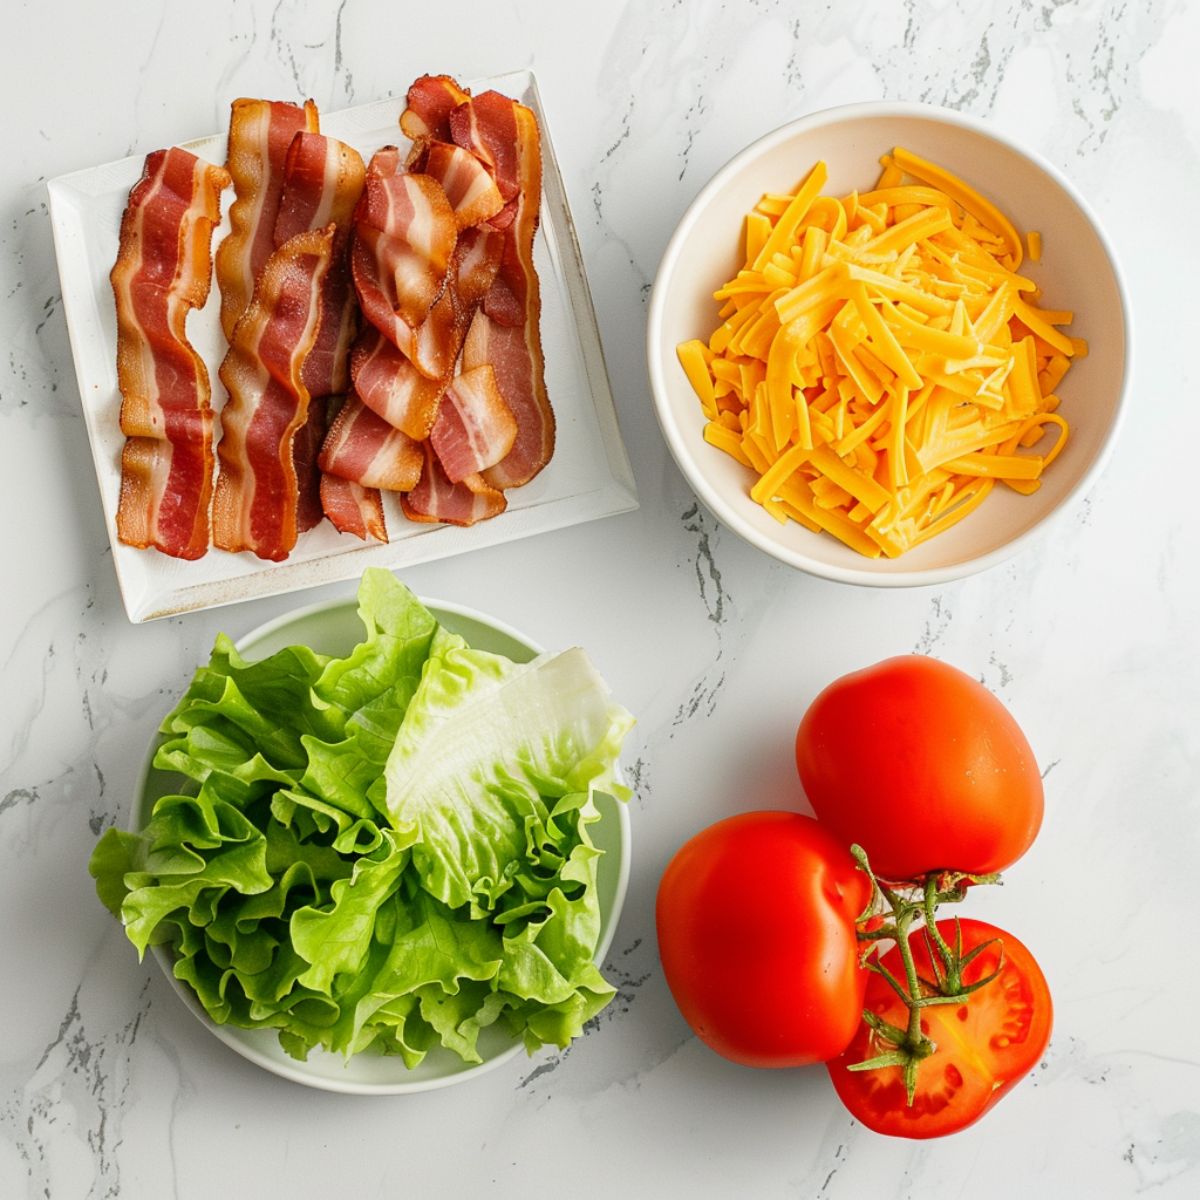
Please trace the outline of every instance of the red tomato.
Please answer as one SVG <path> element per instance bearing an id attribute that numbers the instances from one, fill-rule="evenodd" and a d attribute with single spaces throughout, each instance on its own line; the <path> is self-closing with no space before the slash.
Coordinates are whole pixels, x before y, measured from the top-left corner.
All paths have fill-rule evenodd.
<path id="1" fill-rule="evenodd" d="M 846 851 L 810 817 L 787 811 L 758 811 L 734 816 L 706 828 L 683 846 L 668 865 L 658 888 L 656 915 L 659 950 L 666 978 L 680 1011 L 695 1033 L 715 1051 L 736 1062 L 757 1067 L 791 1067 L 826 1061 L 844 1050 L 860 1021 L 867 974 L 859 965 L 854 922 L 869 901 L 870 884 Z"/>
<path id="2" fill-rule="evenodd" d="M 958 669 L 924 656 L 902 656 L 840 678 L 819 694 L 801 720 L 796 739 L 796 758 L 802 784 L 815 813 L 843 844 L 862 844 L 877 875 L 899 881 L 944 868 L 979 874 L 1005 870 L 1028 849 L 1042 824 L 1043 786 L 1032 750 L 1012 716 L 985 687 Z"/>
<path id="3" fill-rule="evenodd" d="M 1021 941 L 990 924 L 961 918 L 963 953 L 992 938 L 1002 938 L 1004 962 L 998 977 L 957 1004 L 924 1008 L 921 1029 L 936 1045 L 935 1052 L 919 1064 L 914 1104 L 908 1106 L 901 1068 L 893 1066 L 853 1073 L 848 1067 L 894 1048 L 863 1023 L 847 1050 L 827 1066 L 837 1094 L 856 1119 L 877 1133 L 920 1139 L 952 1134 L 977 1120 L 1037 1064 L 1048 1044 L 1052 1023 L 1052 1003 L 1046 981 L 1035 959 Z M 866 996 L 865 1007 L 901 1029 L 907 1025 L 908 1009 L 882 977 L 872 973 Z M 963 980 L 967 985 L 993 973 L 999 961 L 1000 947 L 989 947 L 966 967 Z M 933 979 L 930 956 L 919 929 L 908 938 L 919 974 Z M 881 961 L 898 979 L 905 978 L 899 952 L 894 946 Z M 953 946 L 955 934 L 953 918 L 936 923 L 943 937 Z"/>

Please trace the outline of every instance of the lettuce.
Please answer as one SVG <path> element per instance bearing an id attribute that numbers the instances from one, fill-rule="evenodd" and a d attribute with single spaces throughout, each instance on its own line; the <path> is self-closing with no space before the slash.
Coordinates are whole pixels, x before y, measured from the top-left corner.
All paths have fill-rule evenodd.
<path id="1" fill-rule="evenodd" d="M 162 727 L 155 767 L 175 775 L 178 791 L 158 800 L 142 832 L 107 831 L 89 863 L 99 897 L 121 920 L 140 956 L 152 944 L 170 946 L 176 976 L 190 986 L 214 1022 L 275 1030 L 286 1052 L 303 1059 L 315 1046 L 348 1055 L 366 1050 L 399 1056 L 412 1068 L 437 1046 L 477 1063 L 479 1031 L 498 1022 L 531 1049 L 548 1042 L 564 1047 L 615 994 L 593 962 L 601 926 L 597 894 L 597 850 L 587 828 L 597 820 L 596 792 L 627 798 L 614 776 L 620 745 L 632 722 L 579 649 L 521 664 L 471 647 L 444 628 L 390 572 L 366 571 L 358 593 L 365 638 L 343 659 L 293 646 L 258 662 L 246 662 L 224 635 Z"/>

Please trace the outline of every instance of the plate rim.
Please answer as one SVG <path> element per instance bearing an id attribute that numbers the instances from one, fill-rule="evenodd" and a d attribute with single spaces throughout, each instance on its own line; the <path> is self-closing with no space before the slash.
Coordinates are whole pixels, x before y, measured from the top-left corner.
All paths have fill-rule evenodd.
<path id="1" fill-rule="evenodd" d="M 525 1046 L 520 1040 L 479 1064 L 469 1064 L 449 1074 L 426 1079 L 379 1083 L 344 1080 L 313 1075 L 305 1070 L 305 1062 L 280 1061 L 238 1036 L 246 1034 L 272 1035 L 270 1029 L 247 1030 L 214 1022 L 189 987 L 175 976 L 169 947 L 159 944 L 148 949 L 170 986 L 198 1022 L 221 1043 L 247 1061 L 279 1077 L 314 1089 L 347 1095 L 398 1095 L 430 1091 L 474 1080 L 516 1057 Z M 631 822 L 628 803 L 613 799 L 619 833 L 618 871 L 611 913 L 596 949 L 593 961 L 600 967 L 613 942 L 627 896 L 631 872 Z M 325 599 L 288 611 L 257 625 L 234 642 L 239 654 L 247 645 L 276 633 L 288 625 L 336 610 L 357 608 L 356 596 Z M 442 612 L 474 621 L 510 638 L 529 649 L 535 657 L 546 652 L 541 644 L 506 622 L 461 603 L 417 595 L 417 600 L 436 617 Z M 158 736 L 157 728 L 149 750 L 144 756 L 131 795 L 125 825 L 130 833 L 140 833 L 136 818 L 152 771 Z M 619 761 L 614 774 L 619 783 L 627 783 Z"/>

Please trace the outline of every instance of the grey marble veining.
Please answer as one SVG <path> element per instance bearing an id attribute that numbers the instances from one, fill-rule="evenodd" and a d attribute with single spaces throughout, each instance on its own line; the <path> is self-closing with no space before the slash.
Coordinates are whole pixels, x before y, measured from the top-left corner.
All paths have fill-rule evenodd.
<path id="1" fill-rule="evenodd" d="M 8 519 L 0 529 L 0 964 L 0 1197 L 207 1197 L 217 1163 L 228 1195 L 525 1195 L 551 1178 L 570 1194 L 755 1197 L 1200 1195 L 1200 1037 L 1191 1010 L 1200 970 L 1182 938 L 1200 858 L 1200 560 L 1193 509 L 1200 246 L 1190 227 L 1200 176 L 1200 6 L 1187 0 L 913 0 L 851 4 L 761 0 L 640 0 L 579 6 L 505 0 L 438 11 L 403 2 L 147 4 L 15 4 L 0 73 L 7 127 L 0 207 L 0 495 Z M 96 902 L 85 866 L 96 837 L 124 814 L 153 727 L 222 628 L 234 633 L 341 587 L 131 628 L 121 612 L 75 387 L 45 204 L 46 177 L 220 129 L 234 95 L 313 96 L 325 110 L 399 94 L 417 74 L 446 69 L 467 78 L 527 66 L 537 72 L 588 268 L 623 429 L 643 501 L 637 513 L 414 569 L 407 580 L 421 592 L 483 607 L 554 647 L 583 643 L 640 723 L 628 743 L 636 861 L 627 906 L 607 966 L 619 996 L 569 1051 L 512 1063 L 464 1088 L 389 1101 L 333 1096 L 291 1086 L 238 1059 L 204 1032 Z M 788 119 L 832 104 L 869 99 L 926 100 L 988 117 L 1063 168 L 1091 199 L 1124 258 L 1136 321 L 1135 409 L 1109 471 L 1071 517 L 1016 561 L 955 585 L 895 594 L 846 588 L 794 574 L 744 545 L 701 509 L 669 459 L 650 409 L 642 352 L 646 297 L 671 228 L 709 174 L 749 141 Z M 977 913 L 1019 933 L 1038 953 L 1056 994 L 1056 1032 L 1040 1069 L 974 1131 L 926 1146 L 878 1140 L 843 1114 L 822 1071 L 750 1072 L 719 1060 L 689 1035 L 662 982 L 653 933 L 654 886 L 669 855 L 697 827 L 740 808 L 791 803 L 797 793 L 790 741 L 803 706 L 835 674 L 908 650 L 941 656 L 985 680 L 1020 717 L 1045 771 L 1049 811 L 1041 839 L 998 894 L 978 897 Z"/>

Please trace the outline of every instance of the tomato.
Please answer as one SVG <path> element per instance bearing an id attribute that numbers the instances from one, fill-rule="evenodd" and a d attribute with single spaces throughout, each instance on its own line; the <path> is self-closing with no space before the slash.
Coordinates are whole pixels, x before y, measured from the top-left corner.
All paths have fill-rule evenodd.
<path id="1" fill-rule="evenodd" d="M 854 922 L 867 905 L 871 887 L 846 850 L 810 817 L 787 811 L 758 811 L 727 818 L 698 833 L 679 850 L 663 874 L 657 895 L 656 920 L 660 955 L 668 985 L 682 1014 L 695 1033 L 716 1052 L 736 1062 L 756 1067 L 791 1067 L 826 1061 L 844 1050 L 860 1021 L 867 974 L 859 965 Z"/>
<path id="2" fill-rule="evenodd" d="M 994 937 L 1003 940 L 1003 963 L 999 976 L 958 1003 L 923 1009 L 920 1027 L 937 1049 L 919 1064 L 913 1105 L 908 1106 L 901 1067 L 892 1066 L 852 1073 L 848 1067 L 894 1048 L 863 1023 L 847 1050 L 827 1066 L 836 1091 L 850 1112 L 867 1127 L 879 1133 L 910 1138 L 931 1138 L 955 1132 L 976 1121 L 1037 1064 L 1048 1044 L 1052 1023 L 1052 1004 L 1045 978 L 1029 950 L 1013 936 L 989 924 L 961 918 L 963 954 Z M 866 1007 L 891 1024 L 905 1028 L 908 1010 L 883 977 L 873 973 L 866 994 Z M 999 946 L 985 949 L 963 972 L 963 983 L 969 984 L 992 974 L 1000 960 Z M 919 975 L 934 978 L 924 936 L 919 929 L 908 938 Z M 905 973 L 895 946 L 881 961 L 901 981 Z M 954 919 L 937 922 L 941 935 L 954 945 Z"/>
<path id="3" fill-rule="evenodd" d="M 877 875 L 899 881 L 944 868 L 980 875 L 1006 869 L 1028 849 L 1041 826 L 1044 791 L 1034 755 L 1018 725 L 999 700 L 981 684 L 956 668 L 924 656 L 901 656 L 842 677 L 821 692 L 804 715 L 797 733 L 796 756 L 801 782 L 818 818 L 845 844 L 862 844 Z"/>

